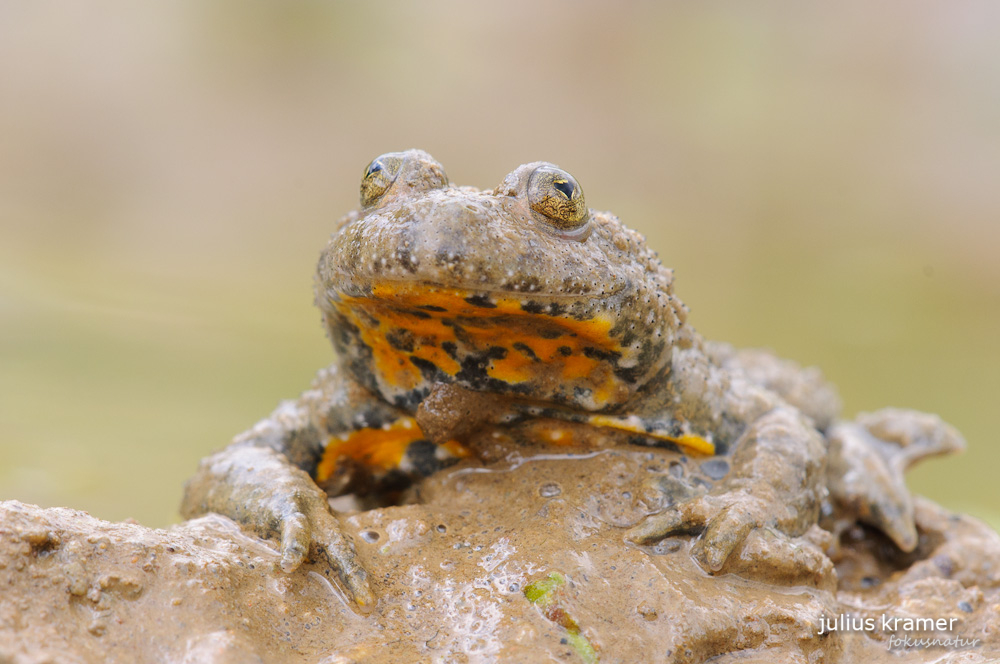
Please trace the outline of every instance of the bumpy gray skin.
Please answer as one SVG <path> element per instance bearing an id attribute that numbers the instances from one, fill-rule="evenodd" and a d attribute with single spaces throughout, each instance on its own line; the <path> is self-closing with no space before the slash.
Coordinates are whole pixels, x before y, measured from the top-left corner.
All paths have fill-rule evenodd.
<path id="1" fill-rule="evenodd" d="M 281 565 L 285 571 L 292 572 L 302 564 L 314 549 L 327 560 L 338 573 L 344 592 L 362 612 L 371 611 L 375 602 L 365 571 L 357 562 L 353 543 L 345 537 L 327 502 L 327 494 L 313 481 L 312 476 L 330 435 L 391 420 L 400 415 L 397 410 L 372 396 L 332 367 L 319 372 L 311 388 L 294 401 L 285 401 L 267 418 L 236 438 L 230 446 L 202 461 L 196 474 L 187 482 L 181 508 L 182 517 L 190 519 L 209 512 L 223 513 L 262 537 L 278 539 L 281 543 Z"/>
<path id="2" fill-rule="evenodd" d="M 818 374 L 760 351 L 735 351 L 726 345 L 706 343 L 686 324 L 687 309 L 672 293 L 673 277 L 639 236 L 609 214 L 590 210 L 584 224 L 566 230 L 530 206 L 531 176 L 541 164 L 529 164 L 512 171 L 492 193 L 450 186 L 439 163 L 416 150 L 390 156 L 400 165 L 386 191 L 343 219 L 319 262 L 316 299 L 339 357 L 296 402 L 287 402 L 226 449 L 205 460 L 187 488 L 182 511 L 187 518 L 211 511 L 227 514 L 263 536 L 281 538 L 283 568 L 293 571 L 315 547 L 338 570 L 346 593 L 364 610 L 375 601 L 350 541 L 344 538 L 321 490 L 311 478 L 331 436 L 416 415 L 435 443 L 465 435 L 479 425 L 519 420 L 529 414 L 586 423 L 596 414 L 631 420 L 638 430 L 624 441 L 651 444 L 640 432 L 669 436 L 696 435 L 712 441 L 731 469 L 707 494 L 668 496 L 668 509 L 650 516 L 626 534 L 633 542 L 648 543 L 676 533 L 702 532 L 694 554 L 708 571 L 718 572 L 751 532 L 763 528 L 786 538 L 799 536 L 816 523 L 829 488 L 835 508 L 858 515 L 886 531 L 905 551 L 914 548 L 915 538 L 902 471 L 917 457 L 962 446 L 956 433 L 908 411 L 887 411 L 875 416 L 882 426 L 865 423 L 834 426 L 832 462 L 824 432 L 831 431 L 840 405 L 833 390 Z M 371 312 L 355 312 L 352 302 L 377 298 L 377 285 L 454 289 L 487 314 L 513 306 L 518 312 L 486 318 L 441 313 L 458 340 L 446 349 L 459 371 L 412 359 L 409 384 L 387 377 L 376 360 L 380 348 L 363 327 L 382 328 Z M 529 380 L 506 381 L 491 372 L 492 360 L 526 350 L 477 346 L 466 332 L 516 323 L 522 336 L 526 319 L 550 336 L 598 320 L 606 322 L 609 350 L 582 349 L 599 364 L 588 375 L 563 381 L 557 359 L 533 357 Z M 426 414 L 444 409 L 420 407 L 461 392 L 485 396 L 490 407 L 478 406 L 479 419 L 450 422 Z M 411 329 L 388 330 L 402 364 L 415 356 Z M 405 459 L 400 473 L 420 477 L 439 467 L 426 459 Z M 391 319 L 428 317 L 399 305 Z M 352 477 L 344 477 L 329 492 L 352 490 Z"/>

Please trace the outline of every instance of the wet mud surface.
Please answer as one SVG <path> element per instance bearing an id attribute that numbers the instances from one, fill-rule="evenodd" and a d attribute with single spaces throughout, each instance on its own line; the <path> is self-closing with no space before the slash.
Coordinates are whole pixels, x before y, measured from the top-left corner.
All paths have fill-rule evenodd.
<path id="1" fill-rule="evenodd" d="M 303 662 L 328 664 L 414 662 L 985 662 L 1000 658 L 1000 536 L 973 519 L 949 514 L 926 500 L 915 503 L 920 545 L 912 554 L 901 554 L 886 537 L 864 526 L 850 527 L 836 540 L 818 526 L 792 541 L 769 537 L 765 528 L 747 540 L 717 576 L 704 573 L 689 553 L 696 536 L 671 537 L 651 547 L 626 543 L 623 531 L 655 508 L 649 482 L 711 480 L 714 469 L 667 450 L 613 449 L 577 455 L 538 456 L 484 467 L 466 462 L 425 480 L 408 504 L 340 515 L 343 528 L 354 540 L 380 601 L 370 615 L 359 615 L 344 599 L 333 571 L 317 560 L 288 575 L 280 570 L 276 544 L 248 536 L 227 518 L 211 515 L 165 530 L 101 521 L 69 509 L 42 509 L 12 501 L 0 503 L 0 663 L 81 662 Z M 906 618 L 945 619 L 952 629 L 926 632 L 907 629 Z M 871 619 L 875 627 L 820 634 L 825 623 Z M 913 645 L 920 639 L 963 639 L 964 645 Z M 890 639 L 910 638 L 908 648 Z"/>

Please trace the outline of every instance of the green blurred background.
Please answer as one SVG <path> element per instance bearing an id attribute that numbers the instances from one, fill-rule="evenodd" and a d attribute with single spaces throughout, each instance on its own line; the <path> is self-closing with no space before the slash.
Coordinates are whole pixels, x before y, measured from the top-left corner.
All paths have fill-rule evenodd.
<path id="1" fill-rule="evenodd" d="M 1000 453 L 991 418 L 1000 394 L 1000 8 L 998 2 L 784 3 L 409 2 L 341 3 L 291 1 L 131 3 L 0 2 L 0 498 L 77 507 L 109 520 L 130 517 L 156 527 L 175 521 L 182 483 L 206 454 L 306 387 L 315 370 L 334 358 L 310 300 L 313 266 L 335 220 L 356 204 L 361 169 L 380 152 L 421 146 L 441 160 L 454 182 L 491 188 L 519 163 L 542 159 L 557 162 L 581 180 L 591 207 L 613 210 L 644 234 L 676 273 L 678 291 L 703 334 L 745 346 L 768 346 L 805 364 L 818 364 L 841 389 L 847 414 L 894 404 L 937 412 L 965 433 L 970 447 L 964 456 L 927 462 L 909 475 L 915 490 L 1000 526 L 996 469 Z"/>

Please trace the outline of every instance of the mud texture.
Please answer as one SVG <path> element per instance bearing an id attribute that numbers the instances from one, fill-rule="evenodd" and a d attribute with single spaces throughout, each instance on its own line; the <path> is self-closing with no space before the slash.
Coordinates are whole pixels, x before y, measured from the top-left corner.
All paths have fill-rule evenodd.
<path id="1" fill-rule="evenodd" d="M 211 514 L 166 530 L 102 521 L 70 509 L 43 509 L 13 501 L 0 503 L 0 663 L 166 662 L 171 663 L 301 662 L 330 664 L 410 662 L 706 662 L 985 662 L 1000 658 L 1000 536 L 973 519 L 949 514 L 928 501 L 916 500 L 917 550 L 903 555 L 884 534 L 860 525 L 846 530 L 838 541 L 817 526 L 790 542 L 757 530 L 715 577 L 701 570 L 689 552 L 696 536 L 678 536 L 644 548 L 625 541 L 623 532 L 647 514 L 650 483 L 701 476 L 697 461 L 674 452 L 625 448 L 574 455 L 543 455 L 486 467 L 466 461 L 425 481 L 406 505 L 340 514 L 344 532 L 353 538 L 379 600 L 371 615 L 359 615 L 346 600 L 327 564 L 317 559 L 288 574 L 280 570 L 276 543 L 249 537 L 227 518 Z M 927 633 L 882 627 L 881 617 L 952 619 L 953 629 Z M 819 635 L 824 621 L 837 621 L 842 615 L 874 621 L 875 628 Z M 890 637 L 964 639 L 963 645 L 901 647 L 890 643 Z"/>

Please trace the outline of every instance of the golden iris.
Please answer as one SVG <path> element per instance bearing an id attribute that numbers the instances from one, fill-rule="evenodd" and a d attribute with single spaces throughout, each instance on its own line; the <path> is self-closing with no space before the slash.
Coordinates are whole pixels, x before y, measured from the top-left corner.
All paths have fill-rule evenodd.
<path id="1" fill-rule="evenodd" d="M 581 226 L 588 220 L 588 212 L 582 188 L 572 175 L 552 165 L 543 165 L 535 169 L 530 176 L 527 189 L 528 202 L 532 210 L 545 216 L 553 225 L 562 230 L 571 230 Z"/>
<path id="2" fill-rule="evenodd" d="M 375 204 L 385 193 L 393 183 L 400 172 L 404 157 L 399 153 L 387 153 L 378 157 L 368 164 L 363 175 L 360 190 L 362 207 L 368 207 Z"/>

